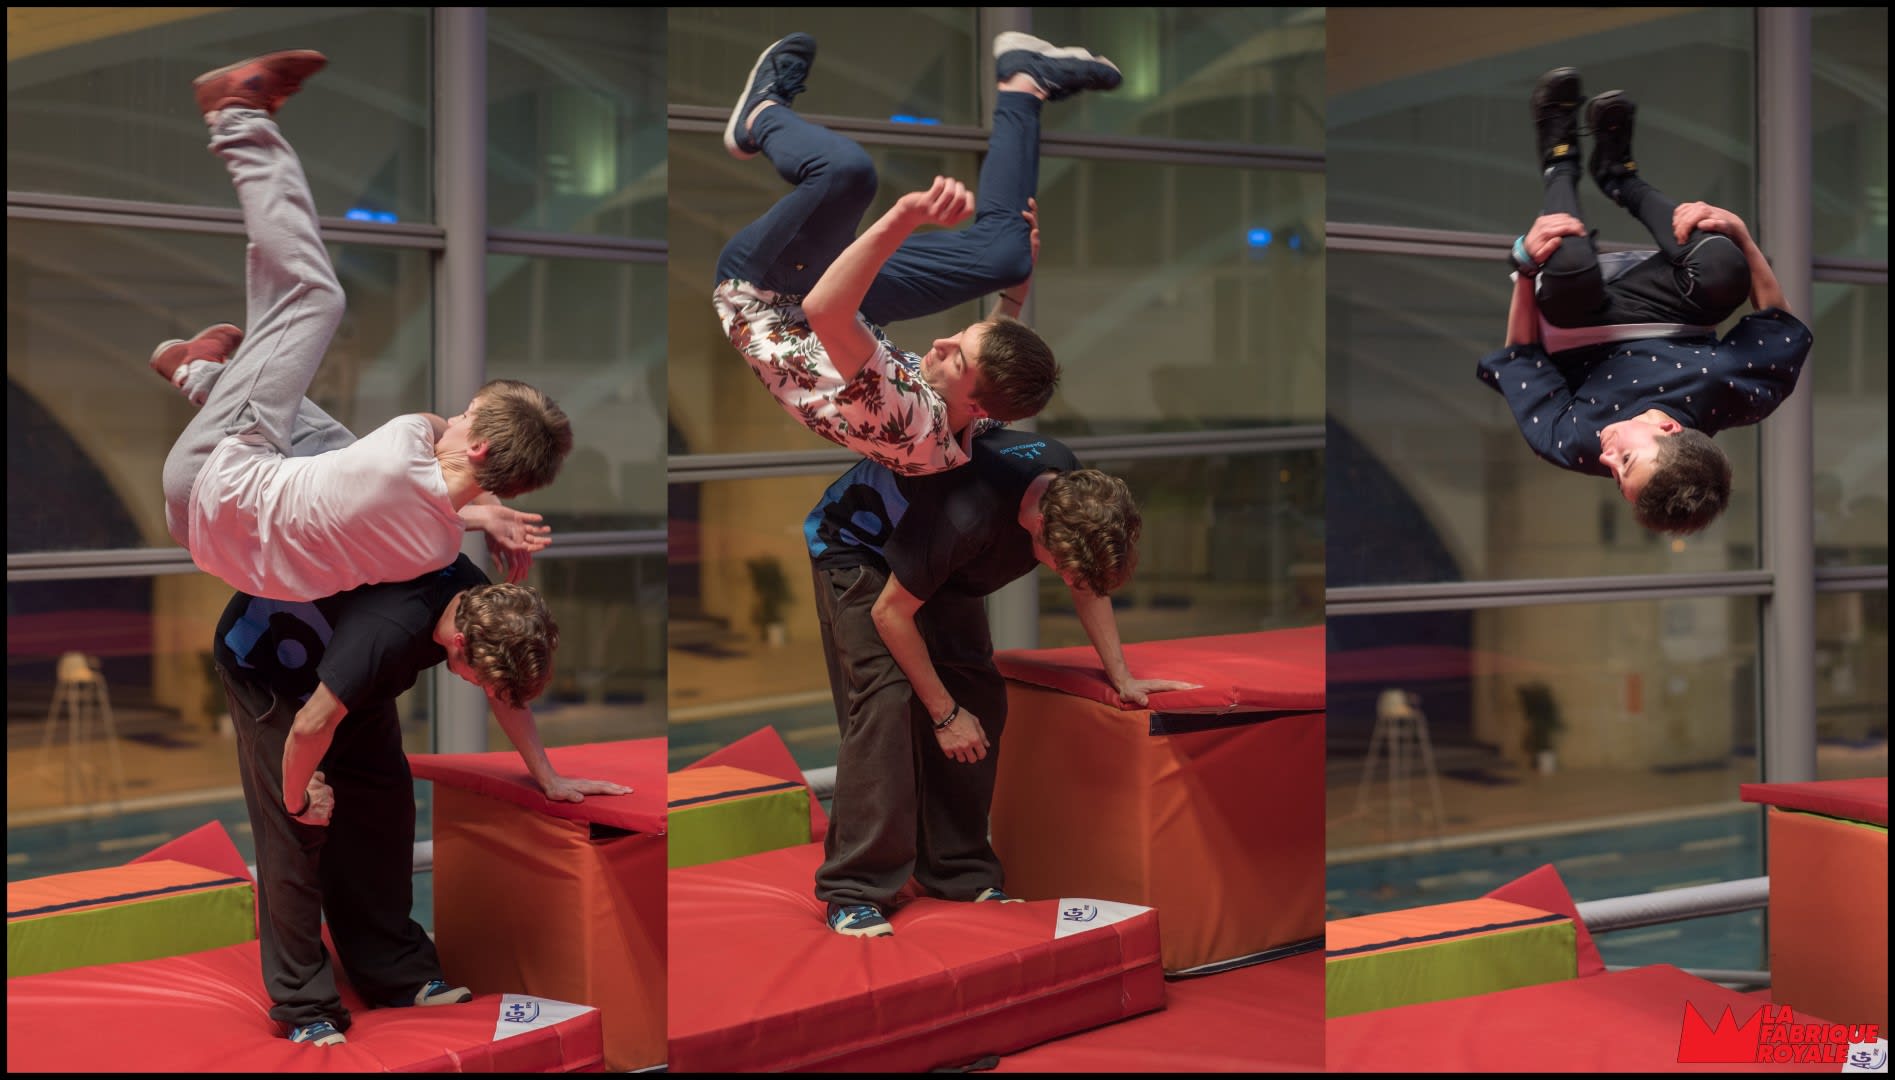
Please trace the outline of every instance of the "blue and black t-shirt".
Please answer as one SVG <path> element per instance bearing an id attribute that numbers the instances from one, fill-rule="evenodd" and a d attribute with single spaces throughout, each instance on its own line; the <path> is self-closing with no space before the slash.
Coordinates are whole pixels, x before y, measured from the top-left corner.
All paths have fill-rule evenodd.
<path id="1" fill-rule="evenodd" d="M 976 437 L 969 465 L 928 476 L 904 477 L 865 459 L 831 484 L 805 521 L 805 535 L 813 563 L 824 570 L 871 564 L 888 570 L 913 596 L 925 601 L 941 589 L 982 597 L 1029 573 L 1036 564 L 1031 537 L 1018 523 L 1020 503 L 1028 487 L 1043 471 L 1073 471 L 1080 467 L 1068 447 L 1038 433 L 1001 429 Z"/>
<path id="2" fill-rule="evenodd" d="M 406 581 L 365 586 L 316 601 L 292 603 L 258 598 L 239 592 L 229 602 L 217 627 L 214 646 L 217 662 L 235 677 L 254 680 L 283 695 L 305 702 L 322 683 L 352 712 L 397 697 L 415 684 L 420 673 L 446 660 L 445 650 L 432 639 L 434 626 L 455 596 L 466 589 L 491 583 L 464 554 L 442 570 Z"/>

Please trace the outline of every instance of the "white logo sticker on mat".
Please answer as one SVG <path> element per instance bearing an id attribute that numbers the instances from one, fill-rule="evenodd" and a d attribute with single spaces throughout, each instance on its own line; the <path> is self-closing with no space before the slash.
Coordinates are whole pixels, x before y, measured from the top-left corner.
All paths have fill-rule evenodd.
<path id="1" fill-rule="evenodd" d="M 1117 902 L 1084 898 L 1062 898 L 1057 916 L 1054 935 L 1056 940 L 1108 926 L 1137 916 L 1152 909 L 1147 907 Z"/>
<path id="2" fill-rule="evenodd" d="M 503 994 L 494 1037 L 495 1041 L 518 1036 L 549 1027 L 593 1011 L 592 1007 L 525 995 Z"/>
<path id="3" fill-rule="evenodd" d="M 1847 1059 L 1840 1072 L 1884 1073 L 1888 1072 L 1888 1040 L 1879 1038 L 1873 1043 L 1850 1043 Z"/>

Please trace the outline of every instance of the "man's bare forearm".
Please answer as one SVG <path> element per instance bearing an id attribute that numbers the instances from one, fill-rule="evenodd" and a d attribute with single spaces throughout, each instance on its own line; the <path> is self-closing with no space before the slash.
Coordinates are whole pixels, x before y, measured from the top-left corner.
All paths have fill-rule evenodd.
<path id="1" fill-rule="evenodd" d="M 544 790 L 560 775 L 551 764 L 540 738 L 535 717 L 530 709 L 511 706 L 491 696 L 488 703 L 503 731 L 525 764 L 530 776 Z"/>
<path id="2" fill-rule="evenodd" d="M 1070 593 L 1081 624 L 1101 661 L 1108 679 L 1115 689 L 1121 689 L 1131 683 L 1132 677 L 1124 657 L 1115 615 L 1109 597 L 1098 596 L 1082 588 L 1071 588 Z"/>
<path id="3" fill-rule="evenodd" d="M 907 678 L 916 697 L 923 705 L 930 718 L 938 720 L 954 707 L 955 702 L 938 675 L 925 642 L 912 615 L 878 603 L 873 612 L 873 621 L 888 651 Z"/>
<path id="4" fill-rule="evenodd" d="M 282 763 L 283 796 L 286 810 L 295 811 L 302 807 L 307 786 L 333 741 L 335 728 L 348 711 L 326 686 L 319 684 L 309 701 L 299 710 L 291 725 L 284 749 Z"/>
<path id="5" fill-rule="evenodd" d="M 1515 281 L 1508 317 L 1506 346 L 1539 344 L 1541 338 L 1539 320 L 1533 279 L 1520 275 Z"/>
<path id="6" fill-rule="evenodd" d="M 912 233 L 917 223 L 897 207 L 884 214 L 837 257 L 802 301 L 804 315 L 844 380 L 852 379 L 860 370 L 873 348 L 873 339 L 855 320 L 868 290 L 885 263 Z"/>
<path id="7" fill-rule="evenodd" d="M 1774 271 L 1761 249 L 1746 231 L 1738 240 L 1746 259 L 1751 277 L 1751 302 L 1757 311 L 1776 308 L 1788 311 L 1786 300 Z"/>

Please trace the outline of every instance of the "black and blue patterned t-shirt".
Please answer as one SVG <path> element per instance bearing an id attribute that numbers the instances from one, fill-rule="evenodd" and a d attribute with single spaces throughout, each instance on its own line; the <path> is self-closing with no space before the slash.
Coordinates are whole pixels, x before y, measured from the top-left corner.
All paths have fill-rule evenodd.
<path id="1" fill-rule="evenodd" d="M 1029 573 L 1036 564 L 1031 537 L 1019 524 L 1020 505 L 1028 487 L 1042 472 L 1076 470 L 1080 466 L 1067 446 L 1036 433 L 1002 429 L 975 438 L 973 460 L 966 467 L 926 476 L 904 477 L 865 459 L 831 484 L 805 521 L 805 536 L 813 563 L 826 570 L 869 564 L 887 569 L 911 594 L 924 601 L 942 589 L 982 597 Z"/>

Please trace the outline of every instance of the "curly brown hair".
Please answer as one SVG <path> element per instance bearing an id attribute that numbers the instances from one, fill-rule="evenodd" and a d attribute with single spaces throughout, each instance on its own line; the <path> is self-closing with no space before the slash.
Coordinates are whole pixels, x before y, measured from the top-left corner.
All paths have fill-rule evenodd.
<path id="1" fill-rule="evenodd" d="M 456 629 L 465 636 L 466 659 L 477 675 L 480 685 L 503 702 L 521 709 L 543 692 L 553 676 L 553 656 L 559 641 L 558 627 L 539 592 L 529 586 L 503 583 L 474 587 L 463 592 L 455 618 Z"/>
<path id="2" fill-rule="evenodd" d="M 1022 420 L 1036 415 L 1046 407 L 1058 383 L 1060 369 L 1049 346 L 1034 330 L 1013 319 L 1001 316 L 986 324 L 979 349 L 977 376 L 973 399 L 990 418 L 1005 421 Z"/>
<path id="3" fill-rule="evenodd" d="M 1729 459 L 1705 433 L 1692 429 L 1685 429 L 1657 440 L 1655 467 L 1634 504 L 1634 515 L 1645 528 L 1673 535 L 1688 535 L 1700 531 L 1727 509 L 1733 473 Z"/>
<path id="4" fill-rule="evenodd" d="M 1056 474 L 1039 500 L 1042 517 L 1042 542 L 1061 572 L 1096 596 L 1106 596 L 1128 582 L 1138 561 L 1137 545 L 1143 522 L 1125 481 L 1097 470 L 1083 469 Z"/>
<path id="5" fill-rule="evenodd" d="M 486 383 L 476 395 L 485 399 L 470 420 L 469 440 L 488 442 L 488 454 L 474 472 L 481 489 L 505 499 L 544 487 L 554 479 L 574 443 L 570 421 L 561 408 L 542 392 L 518 380 L 498 379 Z"/>

